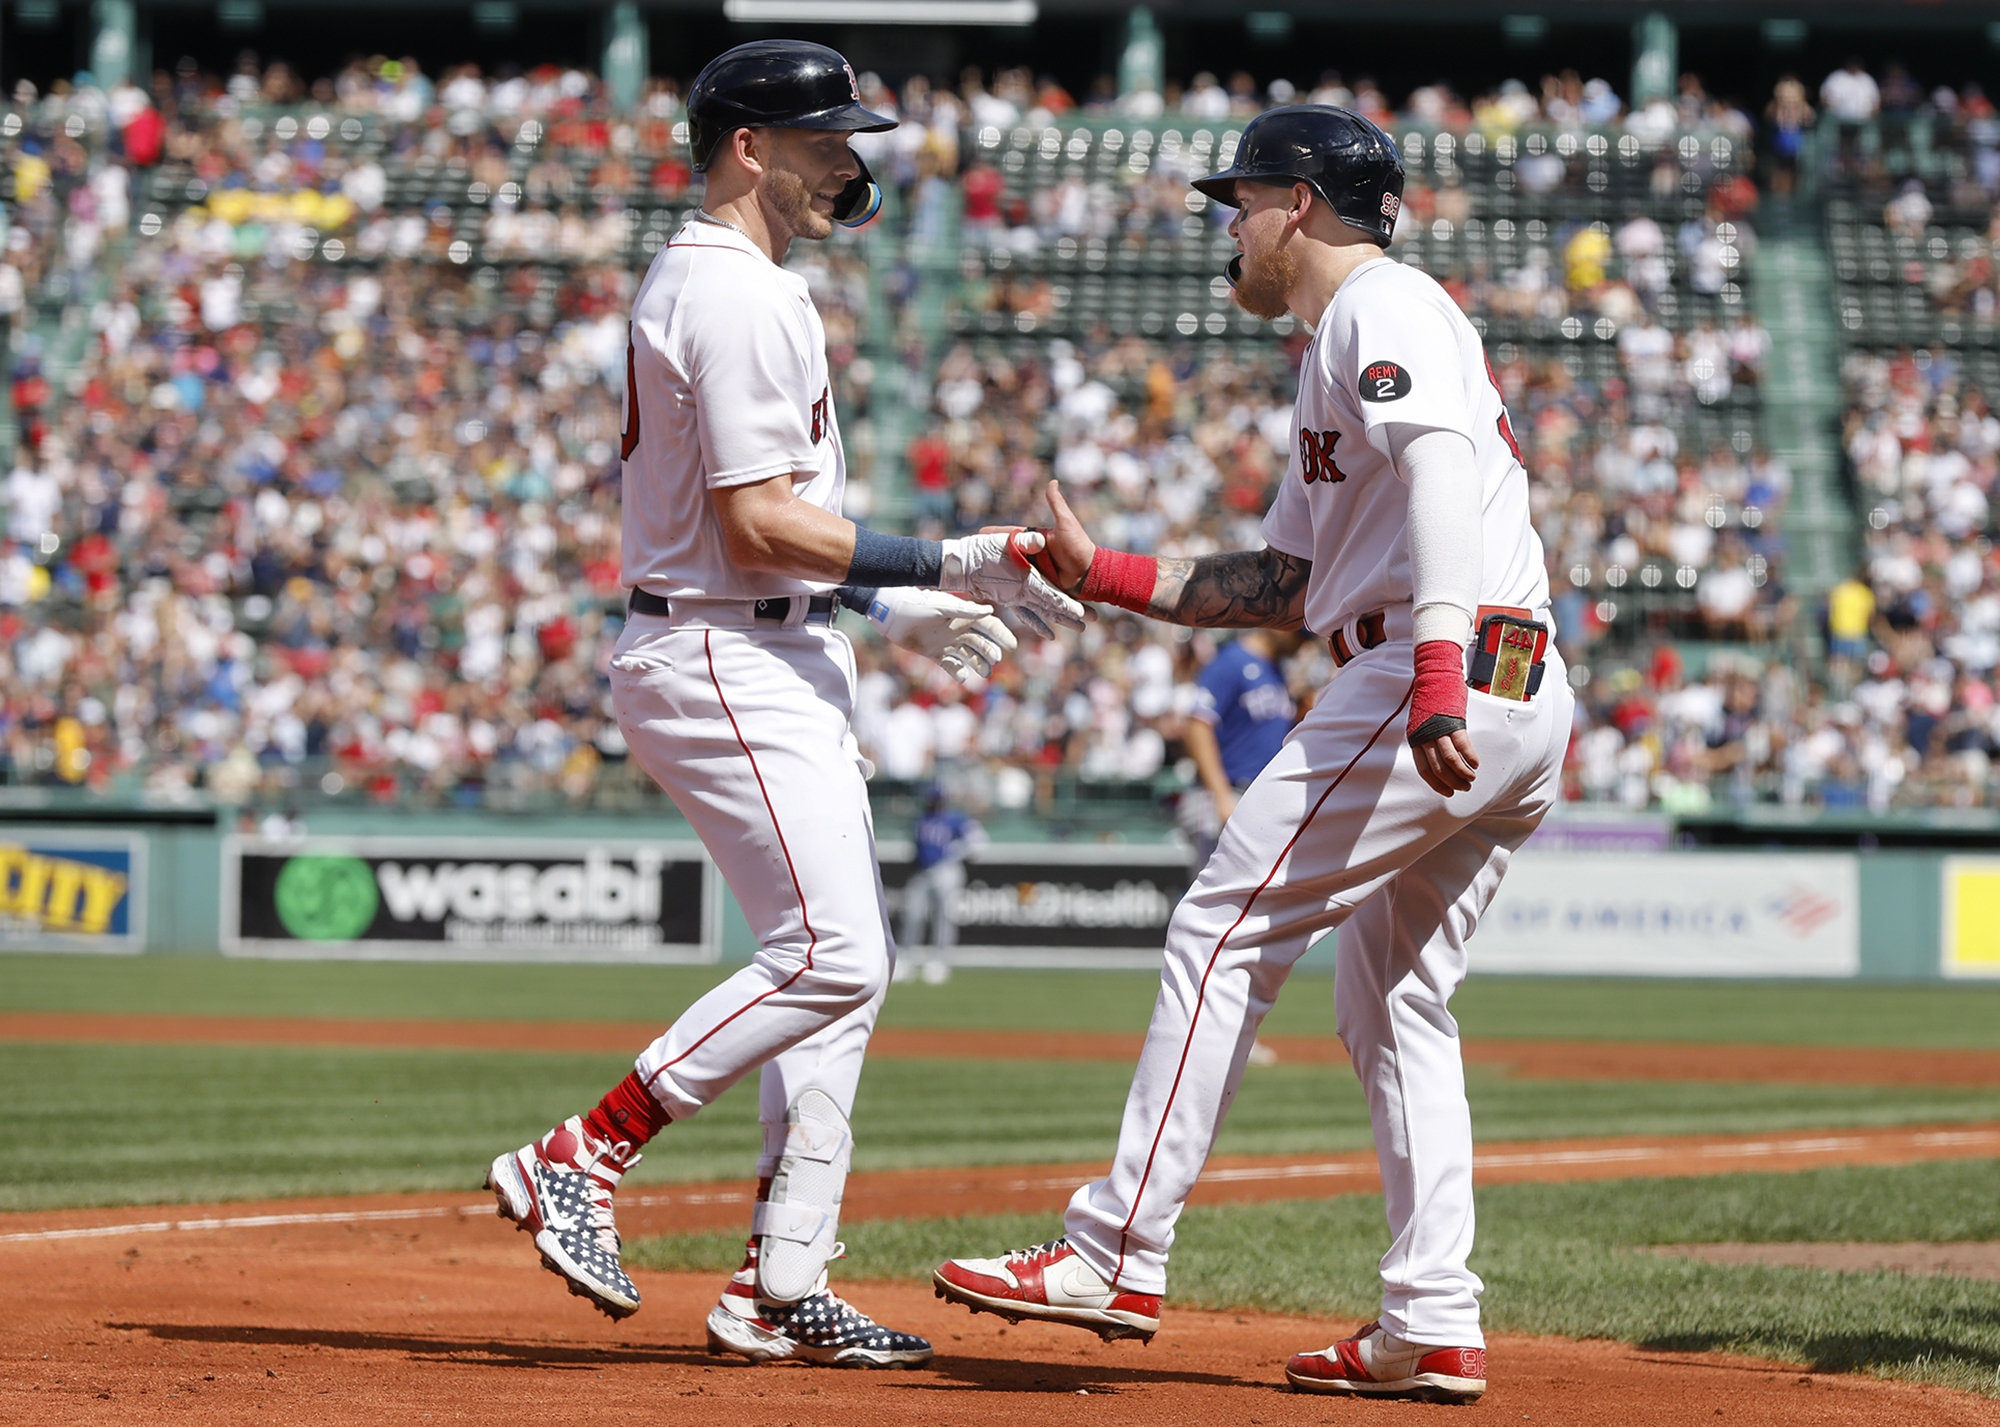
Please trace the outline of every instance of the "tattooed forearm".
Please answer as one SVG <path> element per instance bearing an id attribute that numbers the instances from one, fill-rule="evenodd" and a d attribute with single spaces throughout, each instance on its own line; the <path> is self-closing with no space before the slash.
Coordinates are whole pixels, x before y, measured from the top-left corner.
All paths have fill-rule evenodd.
<path id="1" fill-rule="evenodd" d="M 1157 579 L 1148 612 L 1156 618 L 1185 625 L 1207 627 L 1295 629 L 1301 627 L 1311 562 L 1270 548 L 1260 551 L 1232 552 L 1196 558 L 1160 558 Z"/>

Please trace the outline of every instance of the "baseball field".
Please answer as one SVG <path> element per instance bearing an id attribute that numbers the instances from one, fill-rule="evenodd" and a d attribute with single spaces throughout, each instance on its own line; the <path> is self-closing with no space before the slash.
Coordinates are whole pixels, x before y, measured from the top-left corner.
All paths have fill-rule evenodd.
<path id="1" fill-rule="evenodd" d="M 543 1421 L 551 1411 L 643 1411 L 714 1422 L 1102 1422 L 1414 1420 L 1452 1409 L 1294 1397 L 1276 1387 L 1288 1352 L 1323 1345 L 1372 1315 L 1384 1229 L 1364 1106 L 1332 1032 L 1331 978 L 1301 974 L 1279 1004 L 1179 1237 L 1164 1329 L 1149 1348 L 947 1310 L 927 1290 L 937 1260 L 1053 1237 L 1070 1188 L 1106 1164 L 1155 980 L 1146 974 L 973 972 L 893 988 L 855 1110 L 857 1147 L 837 1279 L 866 1310 L 937 1342 L 933 1368 L 883 1375 L 743 1366 L 705 1355 L 700 1320 L 741 1249 L 757 1135 L 750 1085 L 655 1141 L 620 1193 L 620 1221 L 646 1310 L 615 1327 L 566 1295 L 478 1188 L 488 1160 L 597 1098 L 656 1029 L 722 974 L 721 968 L 484 967 L 13 956 L 0 961 L 0 1139 L 10 1150 L 0 1171 L 0 1420 L 36 1421 Z M 1479 1156 L 1480 1271 L 1493 1358 L 1484 1415 L 1545 1422 L 1984 1422 L 2000 1420 L 2000 989 L 1474 979 L 1458 998 Z"/>

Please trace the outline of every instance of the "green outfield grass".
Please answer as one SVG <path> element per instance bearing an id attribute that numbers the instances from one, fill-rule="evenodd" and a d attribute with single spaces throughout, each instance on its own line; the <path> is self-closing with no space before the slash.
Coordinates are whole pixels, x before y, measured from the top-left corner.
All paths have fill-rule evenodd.
<path id="1" fill-rule="evenodd" d="M 1822 1371 L 1863 1371 L 2000 1397 L 2000 1282 L 1714 1265 L 1649 1255 L 1646 1246 L 1686 1242 L 1941 1241 L 2000 1238 L 2000 1161 L 1707 1178 L 1489 1187 L 1478 1193 L 1479 1246 L 1472 1261 L 1485 1280 L 1484 1319 L 1487 1329 L 1609 1338 L 1667 1350 L 1723 1350 L 1803 1363 Z M 1388 1243 L 1379 1195 L 1189 1210 L 1179 1223 L 1168 1303 L 1212 1308 L 1256 1308 L 1350 1320 L 1372 1316 L 1378 1305 L 1377 1259 Z M 1054 1215 L 844 1225 L 848 1255 L 834 1270 L 844 1279 L 925 1279 L 943 1257 L 993 1253 L 1049 1238 L 1061 1230 Z M 741 1259 L 740 1233 L 639 1240 L 627 1248 L 627 1261 L 643 1267 L 728 1272 Z"/>
<path id="2" fill-rule="evenodd" d="M 181 1202 L 410 1190 L 476 1190 L 490 1158 L 590 1104 L 630 1067 L 625 1057 L 301 1047 L 0 1043 L 0 1141 L 15 1150 L 0 1165 L 0 1209 Z M 880 1059 L 868 1064 L 854 1113 L 859 1170 L 1003 1163 L 1105 1163 L 1112 1151 L 1131 1070 L 1125 1064 Z M 1885 1125 L 1993 1118 L 1997 1107 L 1990 1091 L 1945 1088 L 1520 1081 L 1474 1066 L 1467 1083 L 1481 1140 Z M 1358 1086 L 1345 1066 L 1276 1065 L 1249 1069 L 1217 1153 L 1303 1153 L 1366 1149 L 1372 1141 Z M 747 1178 L 759 1146 L 753 1079 L 654 1142 L 632 1183 Z"/>
<path id="3" fill-rule="evenodd" d="M 667 1021 L 730 971 L 729 967 L 637 967 L 238 961 L 203 957 L 113 958 L 0 954 L 0 1012 L 29 1010 L 241 1015 L 474 1019 Z M 2000 1048 L 2000 986 L 1872 986 L 1849 983 L 1770 983 L 1474 976 L 1453 1003 L 1466 1033 L 1473 1037 L 1646 1039 L 1934 1048 Z M 940 987 L 907 982 L 892 989 L 881 1019 L 886 1026 L 1142 1031 L 1158 984 L 1152 972 L 1034 972 L 967 970 Z M 1332 1035 L 1332 977 L 1316 971 L 1296 976 L 1265 1025 L 1272 1035 Z"/>

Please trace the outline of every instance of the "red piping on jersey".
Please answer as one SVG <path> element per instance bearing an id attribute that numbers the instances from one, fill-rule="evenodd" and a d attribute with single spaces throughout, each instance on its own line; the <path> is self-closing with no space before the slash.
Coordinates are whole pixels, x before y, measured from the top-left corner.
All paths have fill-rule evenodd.
<path id="1" fill-rule="evenodd" d="M 805 899 L 786 840 L 753 752 L 745 739 L 721 689 L 715 670 L 711 645 L 712 631 L 704 629 L 704 649 L 712 684 L 738 743 L 749 762 L 772 823 L 800 907 L 802 920 L 809 939 L 804 965 L 781 983 L 754 998 L 713 1027 L 678 1056 L 662 1065 L 646 1081 L 649 1090 L 658 1077 L 692 1053 L 721 1030 L 766 999 L 787 989 L 812 967 L 818 937 L 811 925 Z"/>
<path id="2" fill-rule="evenodd" d="M 1245 903 L 1237 919 L 1216 943 L 1199 983 L 1196 1006 L 1187 1031 L 1179 1064 L 1133 1200 L 1132 1209 L 1120 1230 L 1119 1259 L 1110 1282 L 1116 1286 L 1126 1258 L 1130 1229 L 1137 1216 L 1155 1159 L 1187 1063 L 1205 999 L 1206 987 L 1222 948 L 1250 914 L 1257 897 L 1271 884 L 1278 870 L 1325 803 L 1406 706 L 1408 693 L 1319 797 Z"/>

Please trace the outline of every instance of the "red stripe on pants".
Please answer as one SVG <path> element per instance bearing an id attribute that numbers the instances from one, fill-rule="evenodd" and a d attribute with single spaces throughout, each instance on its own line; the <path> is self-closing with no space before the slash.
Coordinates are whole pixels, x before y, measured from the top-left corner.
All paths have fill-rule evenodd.
<path id="1" fill-rule="evenodd" d="M 1116 1285 L 1125 1261 L 1130 1228 L 1136 1219 L 1164 1131 L 1186 1067 L 1205 998 L 1207 984 L 1224 945 L 1248 917 L 1258 896 L 1270 885 L 1286 858 L 1315 818 L 1321 807 L 1409 703 L 1407 694 L 1315 802 L 1244 905 L 1237 919 L 1216 943 L 1202 975 L 1195 1006 L 1170 1091 L 1127 1218 L 1121 1227 L 1119 1259 L 1111 1280 Z"/>

